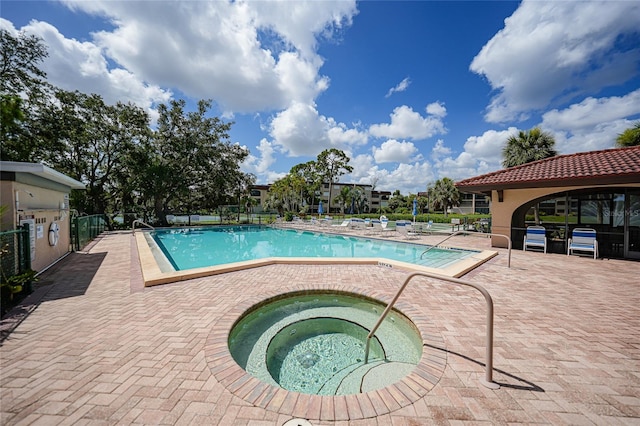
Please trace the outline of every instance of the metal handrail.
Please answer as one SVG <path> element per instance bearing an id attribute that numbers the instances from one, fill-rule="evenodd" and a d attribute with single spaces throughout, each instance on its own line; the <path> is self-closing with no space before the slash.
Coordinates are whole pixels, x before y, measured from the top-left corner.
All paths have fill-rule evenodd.
<path id="1" fill-rule="evenodd" d="M 492 378 L 493 364 L 493 301 L 488 291 L 478 284 L 471 283 L 457 278 L 449 277 L 431 273 L 419 272 L 414 272 L 407 277 L 393 299 L 387 306 L 377 322 L 367 336 L 365 347 L 365 354 L 364 363 L 367 364 L 369 355 L 370 345 L 370 341 L 373 336 L 408 284 L 410 280 L 417 276 L 421 276 L 438 279 L 474 288 L 480 292 L 484 297 L 487 305 L 486 324 L 486 365 L 485 378 L 480 380 L 481 384 L 490 389 L 497 389 L 501 386 L 494 382 Z"/>
<path id="2" fill-rule="evenodd" d="M 154 229 L 155 229 L 154 227 L 150 225 L 139 219 L 137 219 L 133 221 L 132 225 L 132 229 L 136 230 L 135 229 L 136 222 L 137 223 L 141 224 L 149 228 Z"/>
<path id="3" fill-rule="evenodd" d="M 423 255 L 429 251 L 435 248 L 444 242 L 455 236 L 465 234 L 471 235 L 490 236 L 503 237 L 507 239 L 508 245 L 508 267 L 510 268 L 511 261 L 511 257 L 512 243 L 510 237 L 503 234 L 486 233 L 478 234 L 478 233 L 465 230 L 461 230 L 455 232 L 448 236 L 444 239 L 428 248 L 421 254 L 420 259 L 422 259 Z"/>

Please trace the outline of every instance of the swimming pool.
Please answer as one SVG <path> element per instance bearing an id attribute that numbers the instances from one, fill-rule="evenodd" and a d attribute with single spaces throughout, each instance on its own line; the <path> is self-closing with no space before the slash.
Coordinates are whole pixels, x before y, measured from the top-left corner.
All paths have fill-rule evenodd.
<path id="1" fill-rule="evenodd" d="M 262 226 L 227 226 L 212 228 L 195 228 L 176 230 L 160 230 L 149 233 L 176 271 L 272 257 L 292 257 L 365 258 L 385 258 L 428 267 L 443 268 L 478 252 L 473 250 L 436 248 L 428 252 L 423 259 L 419 258 L 427 248 L 422 245 L 386 240 L 365 238 L 334 234 L 328 234 L 290 229 L 281 229 Z"/>
<path id="2" fill-rule="evenodd" d="M 329 264 L 344 263 L 376 264 L 385 266 L 434 271 L 443 275 L 459 276 L 497 254 L 496 252 L 449 248 L 438 248 L 431 250 L 420 260 L 421 254 L 430 246 L 381 239 L 290 229 L 282 229 L 265 226 L 245 225 L 171 229 L 161 229 L 136 233 L 145 285 L 152 285 L 277 263 Z"/>

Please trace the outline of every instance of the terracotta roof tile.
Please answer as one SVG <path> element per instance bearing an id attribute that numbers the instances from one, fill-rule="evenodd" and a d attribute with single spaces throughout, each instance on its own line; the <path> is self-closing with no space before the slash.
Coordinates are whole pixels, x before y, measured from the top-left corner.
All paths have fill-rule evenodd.
<path id="1" fill-rule="evenodd" d="M 538 186 L 542 187 L 551 186 L 572 186 L 586 184 L 640 183 L 640 146 L 634 147 L 585 152 L 557 156 L 497 171 L 457 182 L 456 186 L 463 191 L 486 191 L 492 189 L 501 189 Z"/>

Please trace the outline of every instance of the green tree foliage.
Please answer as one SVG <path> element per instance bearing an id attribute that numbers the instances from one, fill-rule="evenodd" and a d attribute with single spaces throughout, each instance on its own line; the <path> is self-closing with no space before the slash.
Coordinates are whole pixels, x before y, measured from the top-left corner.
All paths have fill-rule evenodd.
<path id="1" fill-rule="evenodd" d="M 333 148 L 323 151 L 319 154 L 316 161 L 319 173 L 322 177 L 322 182 L 329 182 L 329 195 L 332 191 L 333 184 L 337 182 L 342 175 L 352 172 L 353 168 L 349 165 L 350 159 L 343 151 Z M 329 196 L 327 208 L 327 212 L 331 213 L 331 200 Z"/>
<path id="2" fill-rule="evenodd" d="M 149 135 L 149 118 L 145 111 L 131 104 L 107 105 L 99 95 L 87 95 L 82 93 L 57 90 L 55 94 L 56 102 L 51 103 L 43 112 L 39 125 L 41 139 L 48 139 L 48 150 L 38 155 L 57 170 L 86 184 L 86 191 L 74 191 L 72 198 L 76 209 L 91 214 L 122 210 L 133 207 L 133 199 L 125 193 L 133 189 L 131 182 L 136 173 L 128 159 L 135 147 L 147 139 Z"/>
<path id="3" fill-rule="evenodd" d="M 640 121 L 638 121 L 630 128 L 626 129 L 623 133 L 619 134 L 616 140 L 616 146 L 621 147 L 640 146 Z"/>
<path id="4" fill-rule="evenodd" d="M 508 138 L 505 146 L 502 151 L 503 161 L 502 163 L 503 167 L 511 167 L 551 157 L 558 155 L 554 148 L 555 140 L 553 136 L 547 132 L 543 132 L 540 128 L 536 127 L 528 131 L 520 131 L 517 136 L 513 135 Z"/>
<path id="5" fill-rule="evenodd" d="M 34 161 L 38 160 L 36 153 L 38 142 L 33 136 L 32 128 L 39 118 L 39 113 L 48 100 L 50 87 L 46 80 L 46 73 L 38 67 L 47 56 L 46 48 L 41 39 L 35 36 L 21 33 L 15 38 L 8 30 L 0 29 L 0 47 L 1 51 L 0 66 L 0 159 L 8 161 Z"/>
<path id="6" fill-rule="evenodd" d="M 231 124 L 222 122 L 218 117 L 206 117 L 207 112 L 211 106 L 211 101 L 199 100 L 197 110 L 193 112 L 184 112 L 185 102 L 173 100 L 169 105 L 161 104 L 158 108 L 159 116 L 157 128 L 147 143 L 141 144 L 134 154 L 134 168 L 139 171 L 137 184 L 142 196 L 141 202 L 152 208 L 154 216 L 162 223 L 166 223 L 166 215 L 173 211 L 193 211 L 198 207 L 202 209 L 215 209 L 231 200 L 247 189 L 253 177 L 240 171 L 240 165 L 249 152 L 238 145 L 229 142 L 228 134 Z"/>
<path id="7" fill-rule="evenodd" d="M 315 200 L 322 186 L 322 177 L 318 169 L 318 165 L 316 161 L 311 161 L 293 166 L 290 171 L 291 175 L 299 176 L 302 181 L 305 184 L 301 194 L 301 198 L 310 205 L 316 205 Z"/>
<path id="8" fill-rule="evenodd" d="M 431 188 L 427 188 L 430 194 L 430 200 L 435 209 L 443 209 L 446 218 L 449 208 L 460 205 L 460 194 L 452 179 L 445 177 L 443 179 L 437 180 Z"/>

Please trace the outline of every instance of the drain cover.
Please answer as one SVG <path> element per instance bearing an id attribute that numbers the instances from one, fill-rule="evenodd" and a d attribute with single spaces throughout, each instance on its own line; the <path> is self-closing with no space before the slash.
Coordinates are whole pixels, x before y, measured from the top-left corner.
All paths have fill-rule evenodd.
<path id="1" fill-rule="evenodd" d="M 294 418 L 284 423 L 283 426 L 312 426 L 312 425 L 308 420 L 304 419 Z"/>

